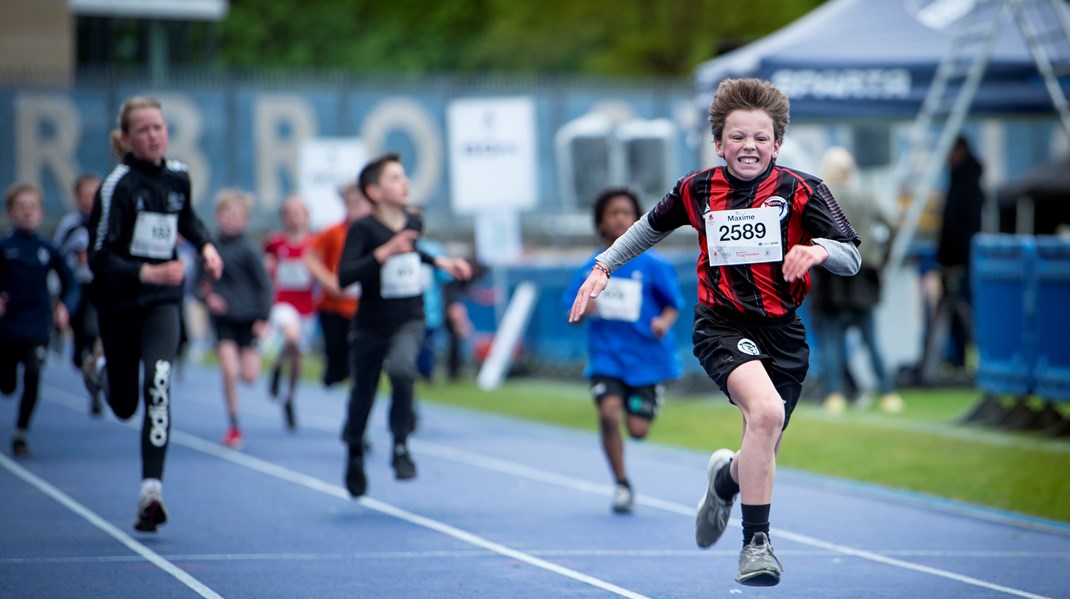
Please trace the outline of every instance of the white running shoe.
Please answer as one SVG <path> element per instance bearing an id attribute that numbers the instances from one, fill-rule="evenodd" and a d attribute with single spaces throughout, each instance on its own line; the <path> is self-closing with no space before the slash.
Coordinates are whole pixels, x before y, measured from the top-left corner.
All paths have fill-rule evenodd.
<path id="1" fill-rule="evenodd" d="M 612 510 L 615 513 L 631 513 L 633 509 L 634 497 L 632 490 L 628 486 L 621 484 L 616 484 L 613 495 Z"/>
<path id="2" fill-rule="evenodd" d="M 695 536 L 697 545 L 701 548 L 707 548 L 711 546 L 718 540 L 725 530 L 735 498 L 726 501 L 717 496 L 714 487 L 714 480 L 720 469 L 728 465 L 736 453 L 729 449 L 719 449 L 712 454 L 707 465 L 707 478 L 708 484 L 706 492 L 698 505 L 696 520 Z"/>
<path id="3" fill-rule="evenodd" d="M 142 532 L 156 532 L 158 526 L 164 524 L 167 520 L 167 511 L 162 500 L 162 482 L 157 479 L 144 479 L 138 503 L 138 513 L 134 528 Z"/>
<path id="4" fill-rule="evenodd" d="M 749 543 L 742 549 L 739 560 L 739 569 L 735 579 L 738 583 L 749 586 L 774 586 L 778 584 L 783 570 L 781 563 L 775 555 L 771 544 L 766 533 L 757 532 Z"/>

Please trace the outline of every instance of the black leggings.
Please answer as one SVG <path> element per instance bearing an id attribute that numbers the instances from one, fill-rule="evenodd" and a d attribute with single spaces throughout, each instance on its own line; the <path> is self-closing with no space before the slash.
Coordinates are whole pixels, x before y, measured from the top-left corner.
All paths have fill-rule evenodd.
<path id="1" fill-rule="evenodd" d="M 333 312 L 319 311 L 319 320 L 324 342 L 325 366 L 323 377 L 324 386 L 330 386 L 348 378 L 350 369 L 349 356 L 349 338 L 351 327 L 351 319 Z"/>
<path id="2" fill-rule="evenodd" d="M 4 340 L 0 342 L 0 393 L 7 395 L 14 393 L 17 387 L 17 370 L 19 363 L 23 364 L 23 388 L 19 408 L 17 426 L 18 430 L 28 430 L 33 412 L 38 401 L 40 376 L 47 352 L 45 343 L 16 342 Z"/>
<path id="3" fill-rule="evenodd" d="M 137 410 L 139 400 L 143 395 L 146 408 L 142 424 L 141 447 L 143 478 L 162 478 L 164 462 L 169 442 L 171 378 L 180 336 L 179 303 L 160 303 L 116 313 L 98 313 L 100 332 L 104 348 L 108 381 L 108 403 L 117 417 L 123 420 L 129 419 Z"/>
<path id="4" fill-rule="evenodd" d="M 82 299 L 77 309 L 70 317 L 70 325 L 73 335 L 73 344 L 72 361 L 75 367 L 81 369 L 83 360 L 92 352 L 94 343 L 99 336 L 96 308 L 90 300 L 90 284 L 81 284 Z"/>

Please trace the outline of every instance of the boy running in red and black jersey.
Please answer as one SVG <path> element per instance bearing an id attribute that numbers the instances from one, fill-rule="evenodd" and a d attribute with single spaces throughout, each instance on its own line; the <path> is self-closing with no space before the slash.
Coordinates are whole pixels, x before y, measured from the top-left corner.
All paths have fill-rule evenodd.
<path id="1" fill-rule="evenodd" d="M 595 266 L 579 290 L 570 313 L 570 322 L 579 321 L 588 302 L 604 290 L 612 271 L 686 224 L 697 230 L 700 251 L 697 266 L 699 285 L 693 332 L 694 353 L 710 377 L 742 412 L 744 427 L 740 450 L 721 449 L 713 453 L 707 466 L 708 489 L 700 502 L 696 520 L 696 543 L 703 548 L 711 546 L 724 532 L 736 494 L 742 495 L 743 545 L 736 582 L 756 586 L 777 585 L 782 569 L 769 541 L 769 517 L 777 449 L 800 394 L 810 358 L 804 328 L 796 312 L 809 289 L 809 269 L 818 264 L 839 275 L 853 275 L 860 267 L 859 238 L 820 179 L 774 164 L 789 122 L 789 103 L 784 94 L 767 82 L 756 79 L 723 80 L 715 94 L 709 114 L 717 153 L 727 164 L 683 177 L 662 201 L 597 258 Z"/>

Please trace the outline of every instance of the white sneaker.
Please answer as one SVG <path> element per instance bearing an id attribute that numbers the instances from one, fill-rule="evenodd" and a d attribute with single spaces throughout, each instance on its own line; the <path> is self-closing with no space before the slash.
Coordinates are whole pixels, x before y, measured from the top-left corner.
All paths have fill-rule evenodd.
<path id="1" fill-rule="evenodd" d="M 613 495 L 612 510 L 615 513 L 631 513 L 633 508 L 634 498 L 632 490 L 628 486 L 621 484 L 616 484 Z"/>
<path id="2" fill-rule="evenodd" d="M 707 548 L 713 545 L 725 531 L 735 498 L 726 501 L 717 496 L 714 487 L 714 480 L 720 469 L 728 465 L 736 453 L 729 449 L 719 449 L 712 454 L 707 464 L 707 476 L 708 484 L 706 492 L 698 505 L 696 520 L 695 536 L 697 545 L 701 548 Z"/>
<path id="3" fill-rule="evenodd" d="M 778 584 L 783 570 L 781 563 L 775 555 L 771 544 L 766 533 L 758 532 L 754 536 L 749 544 L 742 549 L 739 560 L 739 569 L 735 579 L 738 583 L 749 586 L 774 586 Z"/>
<path id="4" fill-rule="evenodd" d="M 139 496 L 137 519 L 134 526 L 136 530 L 143 532 L 156 532 L 158 526 L 164 524 L 167 520 L 167 511 L 162 500 L 162 484 L 160 480 L 151 478 L 143 480 L 141 492 Z"/>

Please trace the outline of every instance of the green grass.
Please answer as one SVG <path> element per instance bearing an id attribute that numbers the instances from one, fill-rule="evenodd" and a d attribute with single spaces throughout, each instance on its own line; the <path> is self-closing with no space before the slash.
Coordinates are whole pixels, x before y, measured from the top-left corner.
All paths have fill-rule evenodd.
<path id="1" fill-rule="evenodd" d="M 961 389 L 939 390 L 904 390 L 905 413 L 889 416 L 873 410 L 834 417 L 826 414 L 819 406 L 804 403 L 794 412 L 777 463 L 790 468 L 913 491 L 1070 523 L 1070 439 L 1048 439 L 1036 433 L 1010 433 L 956 422 L 978 398 L 978 391 Z M 596 433 L 595 411 L 581 380 L 574 383 L 533 379 L 510 379 L 498 389 L 484 392 L 470 382 L 418 386 L 420 400 L 529 419 Z M 720 446 L 737 447 L 742 423 L 738 411 L 714 390 L 705 396 L 670 395 L 650 434 L 650 441 L 709 452 Z"/>

